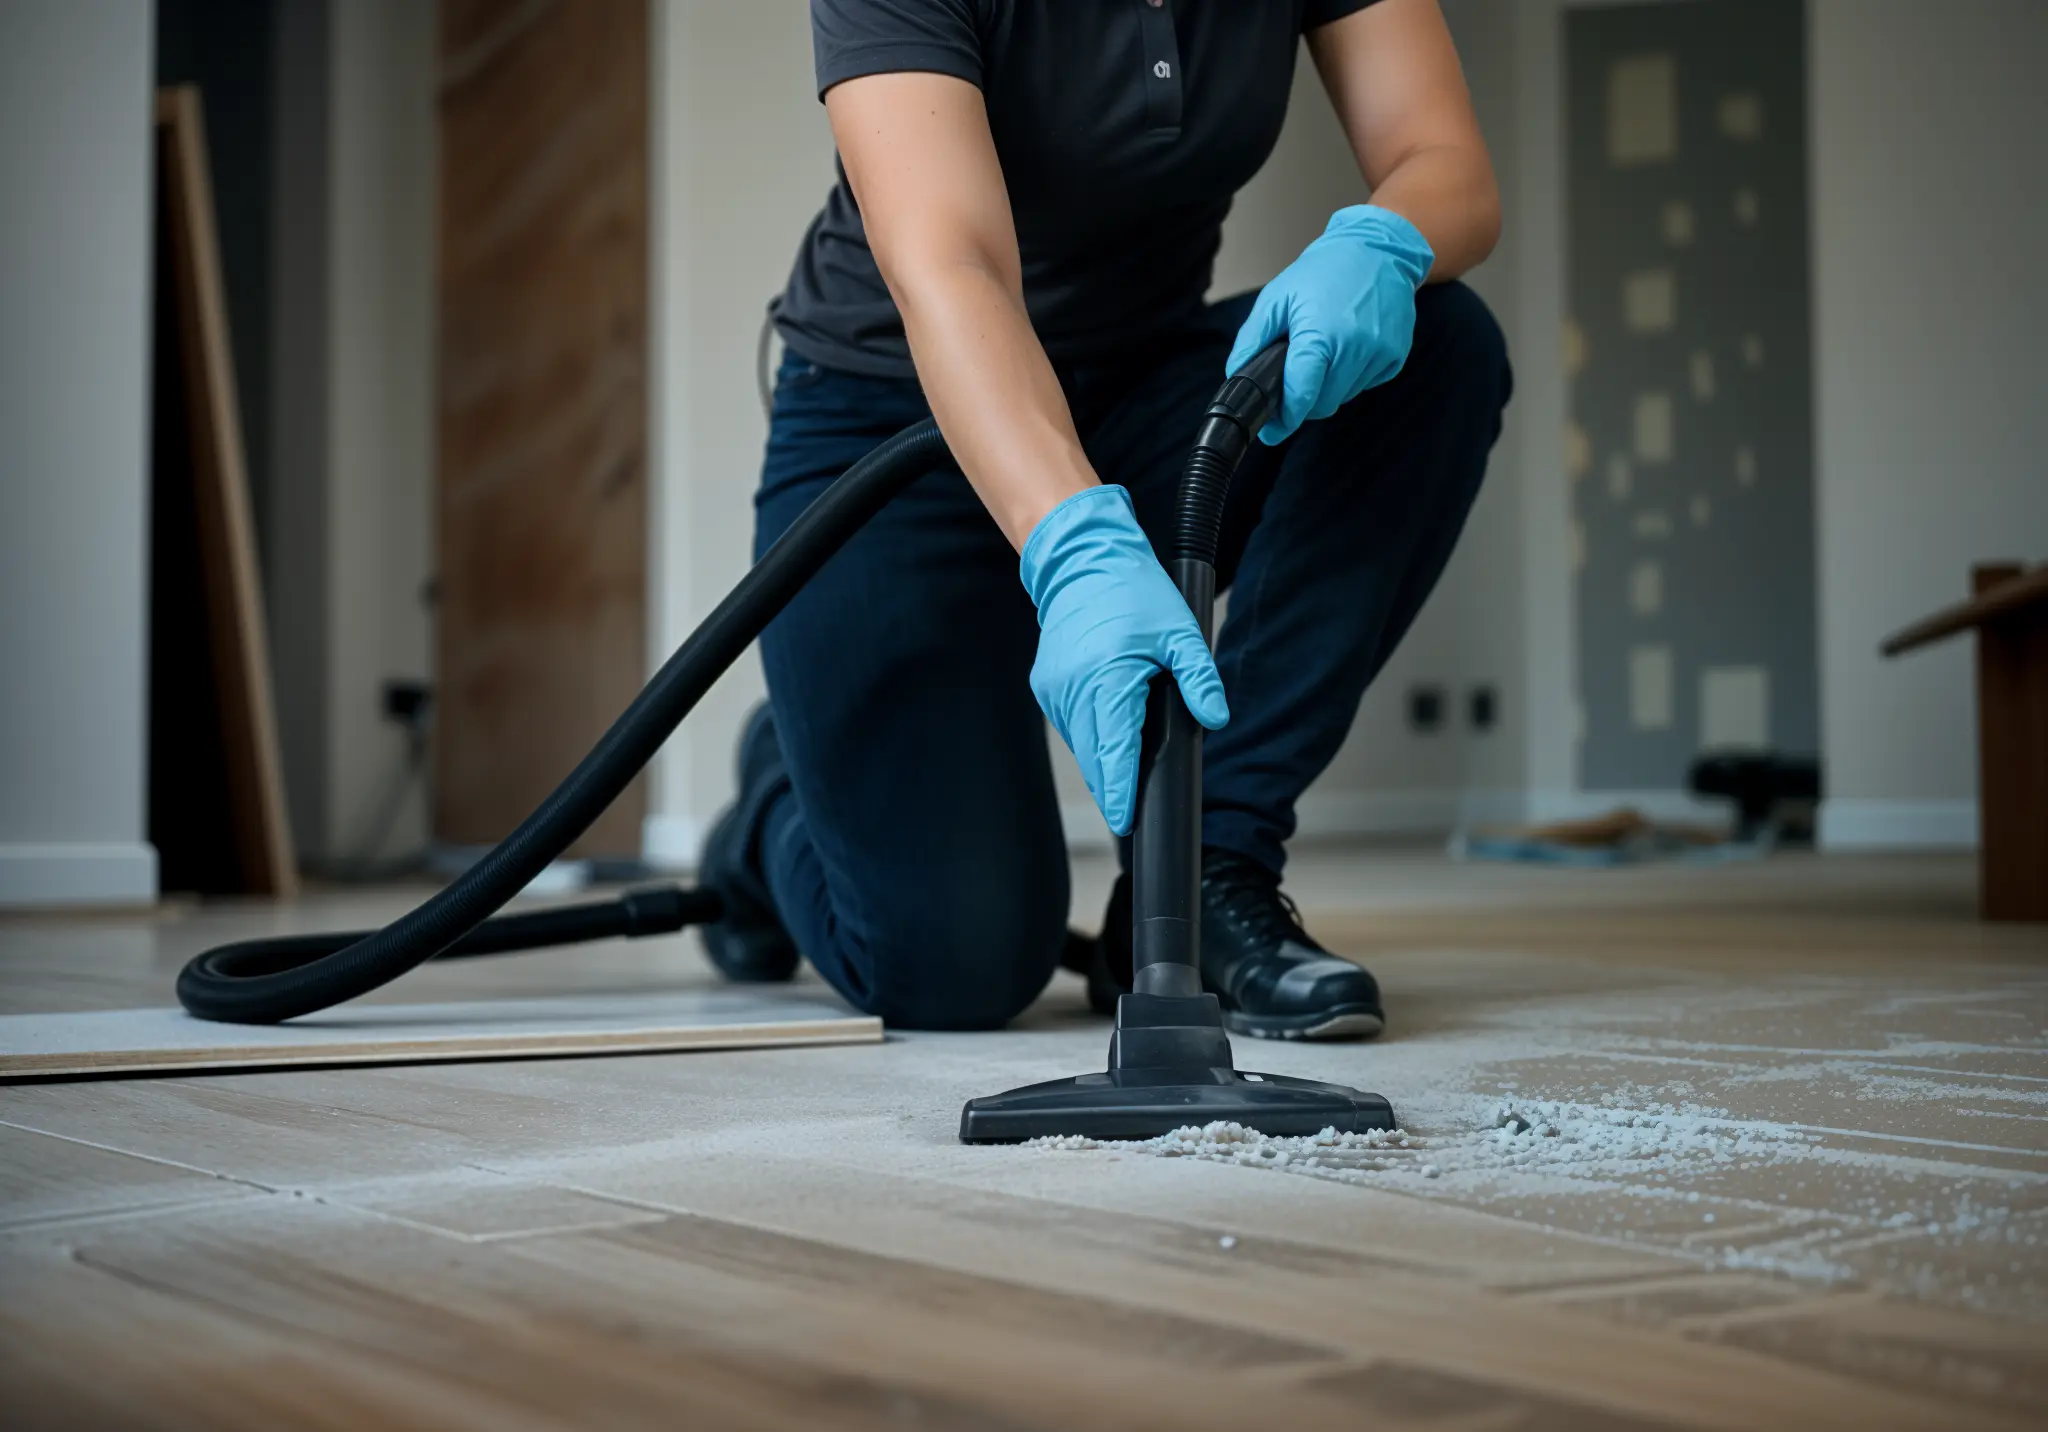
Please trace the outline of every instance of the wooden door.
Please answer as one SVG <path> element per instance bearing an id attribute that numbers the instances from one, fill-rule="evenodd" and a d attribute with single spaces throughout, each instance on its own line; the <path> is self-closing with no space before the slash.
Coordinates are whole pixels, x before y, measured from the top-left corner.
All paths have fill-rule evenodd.
<path id="1" fill-rule="evenodd" d="M 493 0 L 441 0 L 439 47 L 438 693 L 434 820 L 436 839 L 461 845 L 494 842 L 512 828 L 576 762 L 638 690 L 645 672 L 649 77 L 647 0 L 563 0 L 544 6 Z M 637 781 L 574 849 L 580 855 L 638 852 L 645 791 Z"/>

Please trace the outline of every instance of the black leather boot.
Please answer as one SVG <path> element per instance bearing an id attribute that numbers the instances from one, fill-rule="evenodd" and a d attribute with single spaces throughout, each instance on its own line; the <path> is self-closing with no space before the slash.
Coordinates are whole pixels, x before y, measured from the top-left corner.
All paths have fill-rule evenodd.
<path id="1" fill-rule="evenodd" d="M 1201 969 L 1205 989 L 1219 997 L 1228 1030 L 1261 1038 L 1324 1039 L 1372 1037 L 1383 1031 L 1384 1019 L 1377 983 L 1367 970 L 1326 950 L 1305 931 L 1293 902 L 1280 890 L 1280 876 L 1252 859 L 1218 848 L 1203 849 Z M 1113 890 L 1088 974 L 1090 1003 L 1099 1013 L 1113 1013 L 1117 995 L 1132 987 L 1130 876 L 1123 874 Z"/>

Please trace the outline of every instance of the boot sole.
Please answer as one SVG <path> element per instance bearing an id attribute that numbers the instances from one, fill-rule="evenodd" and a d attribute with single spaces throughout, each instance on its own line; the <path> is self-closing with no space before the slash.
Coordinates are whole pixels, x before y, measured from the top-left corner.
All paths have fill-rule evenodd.
<path id="1" fill-rule="evenodd" d="M 1383 1013 L 1364 1006 L 1338 1007 L 1301 1016 L 1249 1016 L 1240 1011 L 1224 1011 L 1224 1023 L 1230 1032 L 1264 1039 L 1313 1040 L 1370 1039 L 1382 1033 L 1385 1026 Z"/>

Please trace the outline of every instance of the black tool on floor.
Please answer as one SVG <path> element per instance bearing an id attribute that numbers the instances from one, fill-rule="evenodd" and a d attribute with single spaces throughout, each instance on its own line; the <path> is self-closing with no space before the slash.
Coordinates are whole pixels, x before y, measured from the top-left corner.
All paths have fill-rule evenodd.
<path id="1" fill-rule="evenodd" d="M 1689 788 L 1695 795 L 1730 798 L 1736 804 L 1735 840 L 1754 843 L 1769 834 L 1777 844 L 1812 844 L 1815 809 L 1822 795 L 1822 774 L 1818 757 L 1761 752 L 1708 753 L 1695 760 L 1689 771 Z"/>
<path id="2" fill-rule="evenodd" d="M 720 917 L 715 893 L 671 887 L 637 890 L 615 900 L 491 919 L 574 841 L 633 779 L 711 686 L 829 558 L 894 496 L 948 457 L 937 427 L 929 418 L 884 441 L 822 493 L 676 651 L 582 761 L 512 834 L 425 903 L 380 930 L 250 940 L 205 951 L 184 966 L 175 987 L 182 1006 L 199 1018 L 234 1023 L 274 1023 L 312 1013 L 376 989 L 430 959 L 494 954 L 601 938 L 667 933 Z M 1386 1100 L 1330 1084 L 1235 1071 L 1217 1000 L 1201 990 L 1198 966 L 1202 731 L 1167 677 L 1153 689 L 1134 848 L 1135 990 L 1121 997 L 1107 1071 L 975 1099 L 963 1110 L 961 1138 L 971 1142 L 1013 1141 L 1049 1134 L 1121 1139 L 1150 1137 L 1184 1125 L 1230 1119 L 1273 1135 L 1395 1127 Z M 1287 346 L 1283 338 L 1227 380 L 1208 409 L 1182 478 L 1170 569 L 1206 633 L 1212 624 L 1216 548 L 1229 481 L 1279 393 Z"/>

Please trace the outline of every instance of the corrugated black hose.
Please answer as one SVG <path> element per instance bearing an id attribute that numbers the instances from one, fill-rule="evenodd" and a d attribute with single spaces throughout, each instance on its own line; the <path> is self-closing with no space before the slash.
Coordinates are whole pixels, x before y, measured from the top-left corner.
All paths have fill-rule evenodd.
<path id="1" fill-rule="evenodd" d="M 184 966 L 176 985 L 179 1000 L 192 1015 L 221 1022 L 270 1024 L 318 1011 L 374 990 L 430 959 L 485 955 L 613 937 L 653 935 L 720 918 L 715 893 L 666 885 L 636 890 L 614 900 L 491 919 L 582 833 L 639 772 L 713 684 L 836 551 L 907 485 L 949 459 L 935 422 L 927 419 L 886 440 L 830 484 L 660 669 L 593 749 L 525 821 L 466 872 L 407 915 L 374 932 L 338 932 L 238 942 L 204 952 Z M 1216 543 L 1229 478 L 1279 394 L 1285 339 L 1258 354 L 1224 385 L 1209 408 L 1181 483 L 1172 566 L 1206 631 Z M 1194 747 L 1148 771 L 1140 821 L 1140 866 L 1193 867 L 1187 859 L 1146 860 L 1146 848 L 1181 850 L 1195 840 L 1200 802 L 1199 731 L 1180 703 L 1171 702 Z M 1160 879 L 1141 900 L 1140 930 L 1148 913 L 1175 915 L 1154 925 L 1188 925 L 1192 915 L 1192 882 Z"/>
<path id="2" fill-rule="evenodd" d="M 1133 901 L 1133 989 L 1144 996 L 1191 997 L 1202 993 L 1199 969 L 1203 729 L 1189 710 L 1172 676 L 1155 677 L 1148 705 L 1137 808 L 1130 853 Z M 1288 344 L 1283 337 L 1259 352 L 1226 381 L 1206 410 L 1180 479 L 1168 569 L 1207 639 L 1212 625 L 1216 580 L 1215 561 L 1230 481 L 1280 399 Z"/>

